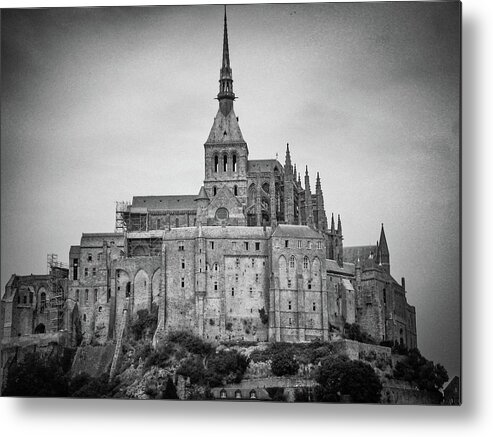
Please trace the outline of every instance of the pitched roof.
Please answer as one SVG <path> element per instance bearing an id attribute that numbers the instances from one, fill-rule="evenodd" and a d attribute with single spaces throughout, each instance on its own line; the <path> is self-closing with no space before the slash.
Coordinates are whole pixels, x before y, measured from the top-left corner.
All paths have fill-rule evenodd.
<path id="1" fill-rule="evenodd" d="M 322 239 L 323 236 L 311 228 L 305 225 L 293 225 L 279 224 L 273 233 L 273 237 L 282 237 L 305 238 L 309 238 Z"/>
<path id="2" fill-rule="evenodd" d="M 273 172 L 276 165 L 280 172 L 284 168 L 279 161 L 275 159 L 266 159 L 262 160 L 248 160 L 248 172 Z"/>
<path id="3" fill-rule="evenodd" d="M 194 195 L 170 195 L 168 196 L 134 196 L 132 201 L 131 212 L 145 212 L 145 210 L 196 210 L 197 206 L 194 200 L 198 197 Z"/>
<path id="4" fill-rule="evenodd" d="M 238 142 L 245 143 L 239 126 L 238 121 L 233 109 L 226 115 L 223 114 L 220 109 L 219 109 L 214 121 L 208 138 L 206 143 L 233 143 Z"/>
<path id="5" fill-rule="evenodd" d="M 340 274 L 353 276 L 355 273 L 355 265 L 352 263 L 348 263 L 344 262 L 342 267 L 339 265 L 337 261 L 330 259 L 326 259 L 326 269 L 327 271 Z"/>
<path id="6" fill-rule="evenodd" d="M 201 226 L 202 237 L 211 239 L 214 238 L 219 239 L 223 238 L 228 239 L 265 239 L 270 237 L 271 228 L 267 227 L 264 232 L 263 227 L 235 226 Z M 199 227 L 182 227 L 180 228 L 173 228 L 170 230 L 165 232 L 164 237 L 165 240 L 187 239 L 192 239 L 198 237 L 199 233 Z"/>

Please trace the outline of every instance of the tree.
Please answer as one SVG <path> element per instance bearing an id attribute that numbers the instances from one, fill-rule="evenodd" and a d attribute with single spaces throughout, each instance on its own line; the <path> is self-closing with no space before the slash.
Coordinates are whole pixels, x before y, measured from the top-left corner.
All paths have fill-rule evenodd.
<path id="1" fill-rule="evenodd" d="M 394 378 L 404 380 L 416 384 L 419 389 L 434 392 L 438 392 L 449 379 L 446 369 L 439 363 L 435 365 L 432 361 L 430 361 L 423 357 L 418 349 L 411 349 L 405 359 L 397 363 L 394 370 Z"/>
<path id="2" fill-rule="evenodd" d="M 274 375 L 279 376 L 291 375 L 295 375 L 299 368 L 299 364 L 295 359 L 293 354 L 287 351 L 280 351 L 274 355 L 271 365 L 271 369 Z"/>
<path id="3" fill-rule="evenodd" d="M 324 402 L 340 402 L 342 395 L 349 395 L 353 403 L 378 403 L 380 400 L 380 394 L 382 387 L 380 380 L 371 366 L 361 361 L 351 361 L 344 357 L 337 357 L 323 360 L 317 375 L 316 380 L 320 385 L 317 391 L 317 400 Z"/>
<path id="4" fill-rule="evenodd" d="M 5 388 L 3 396 L 50 397 L 66 397 L 68 394 L 68 382 L 62 367 L 62 361 L 57 357 L 44 358 L 40 353 L 27 353 L 22 362 L 14 364 L 9 370 Z"/>

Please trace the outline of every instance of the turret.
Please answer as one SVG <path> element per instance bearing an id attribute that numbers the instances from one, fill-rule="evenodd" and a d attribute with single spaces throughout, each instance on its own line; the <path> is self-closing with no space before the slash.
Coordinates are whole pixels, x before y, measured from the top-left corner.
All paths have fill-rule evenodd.
<path id="1" fill-rule="evenodd" d="M 308 167 L 306 165 L 305 178 L 305 210 L 306 224 L 311 227 L 313 226 L 313 214 L 312 199 L 310 187 L 309 175 L 308 171 Z"/>
<path id="2" fill-rule="evenodd" d="M 327 227 L 327 220 L 324 206 L 324 202 L 320 179 L 319 172 L 317 172 L 316 187 L 316 199 L 317 221 L 316 225 L 317 229 L 322 231 L 326 231 Z"/>

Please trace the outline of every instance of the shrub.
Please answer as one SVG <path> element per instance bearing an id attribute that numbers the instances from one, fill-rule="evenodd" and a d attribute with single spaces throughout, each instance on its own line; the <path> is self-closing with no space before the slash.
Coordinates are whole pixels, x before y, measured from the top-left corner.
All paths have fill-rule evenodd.
<path id="1" fill-rule="evenodd" d="M 288 351 L 282 351 L 273 356 L 271 367 L 273 374 L 277 376 L 293 375 L 297 373 L 299 366 L 299 364 L 294 357 L 293 354 Z"/>
<path id="2" fill-rule="evenodd" d="M 175 343 L 181 346 L 186 349 L 189 353 L 205 356 L 210 354 L 213 349 L 212 345 L 206 342 L 200 338 L 189 332 L 185 331 L 176 331 L 170 333 L 167 338 L 168 341 Z"/>
<path id="3" fill-rule="evenodd" d="M 285 401 L 284 393 L 284 389 L 280 387 L 270 387 L 266 389 L 272 401 L 283 402 Z"/>
<path id="4" fill-rule="evenodd" d="M 355 323 L 351 324 L 346 323 L 344 327 L 344 334 L 346 338 L 352 340 L 364 343 L 372 344 L 376 344 L 375 340 L 369 335 L 362 331 L 359 325 Z"/>
<path id="5" fill-rule="evenodd" d="M 153 335 L 156 329 L 158 320 L 157 307 L 156 305 L 153 305 L 150 313 L 147 309 L 144 309 L 137 311 L 137 319 L 133 320 L 130 326 L 130 330 L 135 340 L 139 340 L 145 337 Z"/>
<path id="6" fill-rule="evenodd" d="M 267 324 L 269 319 L 268 315 L 265 310 L 266 309 L 262 308 L 257 311 L 259 311 L 259 315 L 262 323 L 265 325 Z"/>
<path id="7" fill-rule="evenodd" d="M 324 402 L 340 402 L 342 397 L 346 395 L 350 396 L 352 402 L 359 403 L 378 403 L 380 399 L 380 394 L 382 387 L 381 383 L 373 368 L 369 365 L 361 361 L 351 361 L 344 357 L 337 357 L 324 360 L 317 374 L 316 379 L 320 385 L 317 389 L 317 400 Z"/>

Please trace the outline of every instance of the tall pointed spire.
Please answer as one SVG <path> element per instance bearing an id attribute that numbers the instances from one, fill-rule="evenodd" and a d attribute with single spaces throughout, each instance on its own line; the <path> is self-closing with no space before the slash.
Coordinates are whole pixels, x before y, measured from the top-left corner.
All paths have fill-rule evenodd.
<path id="1" fill-rule="evenodd" d="M 390 272 L 390 256 L 388 247 L 385 234 L 383 223 L 382 222 L 381 228 L 381 232 L 380 237 L 378 243 L 378 259 L 380 264 L 384 267 L 387 272 Z"/>
<path id="2" fill-rule="evenodd" d="M 226 115 L 231 111 L 235 97 L 233 90 L 232 70 L 230 65 L 229 50 L 227 23 L 226 4 L 224 10 L 224 27 L 223 46 L 222 65 L 220 70 L 219 91 L 217 98 L 219 100 L 221 112 Z"/>
<path id="3" fill-rule="evenodd" d="M 289 171 L 291 171 L 291 159 L 289 147 L 289 143 L 287 143 L 286 153 L 285 160 L 285 168 L 289 168 Z"/>
<path id="4" fill-rule="evenodd" d="M 338 221 L 337 232 L 340 234 L 342 234 L 342 226 L 341 221 L 340 214 L 338 214 Z"/>
<path id="5" fill-rule="evenodd" d="M 331 233 L 334 233 L 335 231 L 335 226 L 334 215 L 332 212 L 331 223 Z"/>

